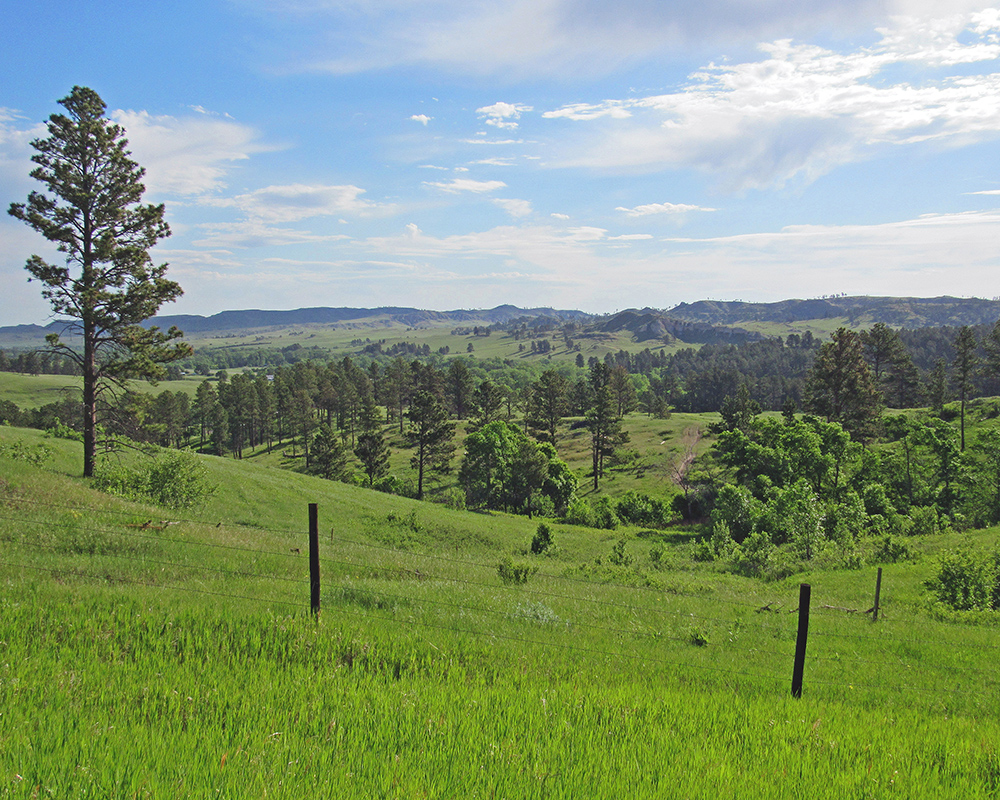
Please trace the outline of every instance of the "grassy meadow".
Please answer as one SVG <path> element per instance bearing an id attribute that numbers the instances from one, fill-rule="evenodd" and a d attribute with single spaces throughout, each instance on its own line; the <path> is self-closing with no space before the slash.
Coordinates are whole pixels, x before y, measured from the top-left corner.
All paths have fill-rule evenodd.
<path id="1" fill-rule="evenodd" d="M 79 475 L 79 445 L 27 430 L 0 429 L 0 797 L 716 797 L 995 797 L 1000 791 L 1000 684 L 993 673 L 1000 640 L 992 615 L 942 616 L 931 608 L 922 583 L 933 573 L 936 552 L 956 546 L 996 548 L 1000 530 L 911 538 L 909 559 L 884 566 L 881 619 L 870 621 L 876 566 L 872 557 L 859 569 L 833 569 L 818 557 L 811 572 L 772 582 L 743 578 L 696 560 L 695 534 L 684 529 L 599 531 L 550 522 L 555 548 L 542 556 L 529 552 L 537 521 L 500 514 L 461 512 L 306 476 L 246 460 L 198 457 L 213 493 L 199 507 L 177 510 L 100 493 Z M 796 701 L 789 693 L 800 582 L 813 586 L 804 696 Z M 319 503 L 322 609 L 317 619 L 309 611 L 307 503 Z M 498 563 L 525 567 L 526 583 L 504 582 Z M 652 442 L 664 432 L 662 419 L 646 431 Z M 674 418 L 681 439 L 692 421 Z"/>

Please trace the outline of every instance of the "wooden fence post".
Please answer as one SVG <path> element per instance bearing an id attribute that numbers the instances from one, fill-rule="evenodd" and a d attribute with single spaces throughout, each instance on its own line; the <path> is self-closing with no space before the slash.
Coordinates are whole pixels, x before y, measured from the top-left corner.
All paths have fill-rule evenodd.
<path id="1" fill-rule="evenodd" d="M 873 622 L 876 622 L 878 618 L 880 601 L 880 595 L 883 567 L 878 568 L 876 587 L 873 610 Z"/>
<path id="2" fill-rule="evenodd" d="M 311 600 L 311 610 L 314 615 L 318 615 L 320 608 L 320 574 L 319 570 L 318 521 L 318 505 L 314 503 L 309 503 L 309 557 Z"/>
<path id="3" fill-rule="evenodd" d="M 792 683 L 792 696 L 801 699 L 809 617 L 809 609 L 811 594 L 811 586 L 807 584 L 800 584 L 800 591 L 797 638 Z"/>

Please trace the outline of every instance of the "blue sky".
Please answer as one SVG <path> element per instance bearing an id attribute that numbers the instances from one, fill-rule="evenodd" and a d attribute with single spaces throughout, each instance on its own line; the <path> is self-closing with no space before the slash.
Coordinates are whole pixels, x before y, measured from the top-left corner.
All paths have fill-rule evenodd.
<path id="1" fill-rule="evenodd" d="M 32 191 L 30 143 L 75 84 L 99 91 L 112 117 L 126 128 L 134 158 L 146 168 L 147 200 L 165 203 L 174 234 L 153 251 L 186 292 L 162 313 L 210 314 L 227 309 L 405 305 L 433 309 L 544 305 L 601 312 L 709 298 L 767 301 L 832 294 L 1000 296 L 1000 10 L 982 2 L 909 0 L 705 0 L 697 4 L 667 0 L 188 0 L 160 3 L 37 0 L 3 5 L 4 45 L 0 53 L 0 199 L 5 207 Z M 30 253 L 57 258 L 48 243 L 6 214 L 0 221 L 0 325 L 46 321 L 50 311 L 22 268 Z"/>

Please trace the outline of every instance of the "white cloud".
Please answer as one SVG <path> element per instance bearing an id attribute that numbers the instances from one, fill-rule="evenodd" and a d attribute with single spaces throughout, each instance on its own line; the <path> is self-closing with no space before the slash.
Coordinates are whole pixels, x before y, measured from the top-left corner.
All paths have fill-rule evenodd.
<path id="1" fill-rule="evenodd" d="M 344 235 L 326 235 L 269 225 L 259 220 L 250 220 L 233 223 L 208 223 L 198 227 L 207 235 L 192 242 L 197 247 L 229 249 L 244 249 L 277 246 L 324 243 L 347 240 L 351 238 Z"/>
<path id="2" fill-rule="evenodd" d="M 784 36 L 841 35 L 865 34 L 894 15 L 924 16 L 945 7 L 949 14 L 980 10 L 987 5 L 980 0 L 948 0 L 947 4 L 925 0 L 718 0 L 693 3 L 676 0 L 621 0 L 612 4 L 602 0 L 344 0 L 285 0 L 281 2 L 256 1 L 265 12 L 305 17 L 318 42 L 300 68 L 341 74 L 411 65 L 427 65 L 463 74 L 499 75 L 507 79 L 534 79 L 546 75 L 575 78 L 610 72 L 648 58 L 676 57 L 678 53 L 710 49 L 738 50 L 762 40 Z"/>
<path id="3" fill-rule="evenodd" d="M 633 208 L 618 207 L 616 210 L 626 213 L 629 217 L 638 217 L 661 214 L 681 214 L 696 211 L 711 212 L 717 209 L 686 204 L 662 203 L 655 204 L 650 204 L 640 205 Z"/>
<path id="4" fill-rule="evenodd" d="M 487 181 L 481 181 L 465 178 L 457 178 L 447 183 L 439 182 L 425 182 L 425 185 L 433 187 L 448 193 L 455 193 L 468 192 L 480 194 L 492 192 L 506 187 L 506 183 L 497 180 Z"/>
<path id="5" fill-rule="evenodd" d="M 519 126 L 517 121 L 522 114 L 533 110 L 531 106 L 501 102 L 498 102 L 492 105 L 479 108 L 475 112 L 485 120 L 486 124 L 503 129 L 515 129 Z"/>
<path id="6" fill-rule="evenodd" d="M 764 59 L 736 64 L 712 64 L 693 74 L 687 87 L 665 94 L 570 105 L 542 114 L 546 118 L 580 122 L 561 137 L 566 147 L 549 163 L 605 169 L 648 171 L 677 168 L 695 168 L 718 174 L 732 189 L 779 185 L 794 178 L 810 180 L 840 164 L 867 158 L 883 147 L 929 143 L 939 146 L 959 146 L 1000 136 L 1000 72 L 990 71 L 1000 54 L 1000 17 L 987 14 L 937 20 L 903 20 L 883 31 L 879 43 L 844 54 L 815 46 L 783 40 L 763 45 Z M 927 69 L 954 68 L 932 80 Z"/>
<path id="7" fill-rule="evenodd" d="M 412 115 L 409 119 L 413 121 L 417 121 L 426 127 L 433 118 L 423 114 L 417 115 Z"/>
<path id="8" fill-rule="evenodd" d="M 391 212 L 391 207 L 381 206 L 361 198 L 365 190 L 353 185 L 310 185 L 294 184 L 267 187 L 234 197 L 205 200 L 205 204 L 221 207 L 233 207 L 242 211 L 251 219 L 271 223 L 290 222 L 318 216 L 338 216 L 343 214 L 366 215 Z"/>
<path id="9" fill-rule="evenodd" d="M 125 128 L 132 152 L 137 162 L 146 168 L 145 184 L 152 194 L 198 195 L 214 192 L 225 186 L 225 177 L 234 163 L 246 160 L 253 154 L 274 149 L 261 143 L 255 130 L 239 123 L 202 114 L 196 117 L 154 116 L 145 111 L 120 111 L 111 114 L 112 118 Z"/>
<path id="10" fill-rule="evenodd" d="M 521 199 L 503 199 L 497 198 L 492 201 L 512 217 L 517 218 L 521 218 L 532 215 L 533 210 L 532 205 L 530 201 Z"/>

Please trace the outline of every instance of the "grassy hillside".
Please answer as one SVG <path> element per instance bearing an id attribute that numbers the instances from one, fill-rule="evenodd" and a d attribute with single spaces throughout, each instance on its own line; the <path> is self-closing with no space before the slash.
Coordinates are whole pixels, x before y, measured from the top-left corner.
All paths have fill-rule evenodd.
<path id="1" fill-rule="evenodd" d="M 622 529 L 611 534 L 553 523 L 554 553 L 530 555 L 535 522 L 503 515 L 464 513 L 231 459 L 200 458 L 214 493 L 200 508 L 176 510 L 104 495 L 77 477 L 78 445 L 24 430 L 0 429 L 0 796 L 456 797 L 717 796 L 792 797 L 990 797 L 1000 784 L 996 624 L 988 614 L 965 622 L 932 614 L 921 583 L 934 571 L 934 553 L 958 543 L 943 536 L 911 540 L 914 559 L 885 566 L 882 618 L 875 625 L 862 612 L 871 605 L 876 564 L 845 572 L 823 569 L 772 584 L 743 578 L 694 561 L 695 546 L 686 533 Z M 799 581 L 814 587 L 804 697 L 789 698 Z M 317 621 L 308 612 L 305 505 L 319 503 L 323 609 Z M 504 583 L 497 565 L 505 558 L 529 568 L 526 584 Z M 992 530 L 961 537 L 972 548 L 996 547 L 1000 532 Z"/>

